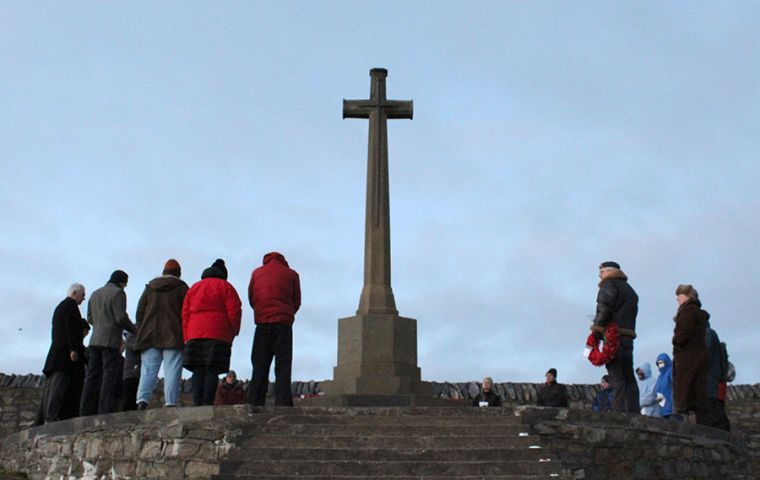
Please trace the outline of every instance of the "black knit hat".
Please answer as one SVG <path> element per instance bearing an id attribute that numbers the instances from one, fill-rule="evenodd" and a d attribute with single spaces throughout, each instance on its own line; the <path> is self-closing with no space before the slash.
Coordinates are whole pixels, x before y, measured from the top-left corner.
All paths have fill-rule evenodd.
<path id="1" fill-rule="evenodd" d="M 212 267 L 216 267 L 218 269 L 223 272 L 224 278 L 226 279 L 228 275 L 228 272 L 225 263 L 223 259 L 217 259 L 213 262 Z"/>
<path id="2" fill-rule="evenodd" d="M 111 275 L 109 282 L 118 285 L 124 283 L 124 284 L 128 283 L 128 274 L 121 270 L 115 270 Z"/>
<path id="3" fill-rule="evenodd" d="M 601 263 L 599 267 L 599 269 L 606 268 L 614 268 L 619 270 L 621 269 L 620 265 L 616 262 L 612 261 L 606 261 L 602 263 Z"/>
<path id="4" fill-rule="evenodd" d="M 212 265 L 204 270 L 201 276 L 202 279 L 209 278 L 209 277 L 222 279 L 227 281 L 228 273 L 224 261 L 221 259 L 216 259 Z"/>
<path id="5" fill-rule="evenodd" d="M 557 376 L 557 370 L 555 368 L 550 368 L 546 373 L 548 374 L 552 374 L 555 378 L 556 380 Z"/>

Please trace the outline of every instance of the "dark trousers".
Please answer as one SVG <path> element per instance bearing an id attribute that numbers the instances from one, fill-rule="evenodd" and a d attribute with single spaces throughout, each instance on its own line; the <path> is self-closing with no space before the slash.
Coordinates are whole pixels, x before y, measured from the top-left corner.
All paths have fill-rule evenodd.
<path id="1" fill-rule="evenodd" d="M 621 344 L 615 357 L 611 362 L 606 365 L 608 374 L 610 378 L 610 383 L 613 390 L 613 395 L 611 407 L 613 411 L 633 413 L 640 414 L 639 399 L 639 391 L 633 367 L 633 347 Z"/>
<path id="2" fill-rule="evenodd" d="M 275 362 L 275 406 L 293 406 L 291 386 L 292 352 L 292 325 L 281 323 L 277 324 L 260 324 L 256 326 L 251 357 L 253 369 L 251 382 L 248 393 L 248 403 L 255 405 L 264 405 L 269 384 L 269 372 L 273 357 Z"/>
<path id="3" fill-rule="evenodd" d="M 702 410 L 696 411 L 696 423 L 702 425 L 720 429 L 727 431 L 730 431 L 730 423 L 725 410 L 725 404 L 716 398 L 709 398 L 706 408 Z"/>
<path id="4" fill-rule="evenodd" d="M 61 371 L 57 371 L 52 373 L 48 380 L 49 384 L 47 394 L 45 399 L 44 414 L 44 422 L 53 422 L 61 420 L 61 411 L 64 405 L 64 401 L 68 392 L 71 381 L 71 375 Z"/>
<path id="5" fill-rule="evenodd" d="M 87 348 L 88 354 L 88 365 L 80 406 L 80 415 L 84 416 L 89 415 L 112 413 L 115 408 L 114 400 L 117 384 L 122 374 L 118 358 L 120 354 L 117 348 L 92 346 Z"/>
<path id="6" fill-rule="evenodd" d="M 139 381 L 139 377 L 137 378 L 129 378 L 123 379 L 122 384 L 123 393 L 122 406 L 122 411 L 127 411 L 136 410 L 136 400 Z"/>
<path id="7" fill-rule="evenodd" d="M 219 382 L 219 376 L 220 372 L 214 367 L 194 367 L 193 374 L 191 379 L 193 399 L 194 406 L 213 405 L 216 389 Z"/>

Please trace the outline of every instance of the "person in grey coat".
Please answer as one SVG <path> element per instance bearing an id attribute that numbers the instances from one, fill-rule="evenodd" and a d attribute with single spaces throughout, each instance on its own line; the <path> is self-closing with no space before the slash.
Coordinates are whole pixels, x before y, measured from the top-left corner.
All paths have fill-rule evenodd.
<path id="1" fill-rule="evenodd" d="M 113 399 L 119 378 L 122 374 L 119 359 L 123 331 L 126 330 L 132 334 L 136 333 L 135 325 L 130 320 L 126 310 L 127 300 L 124 290 L 128 281 L 128 276 L 123 270 L 115 270 L 106 285 L 92 293 L 88 305 L 87 320 L 93 327 L 88 349 L 88 367 L 80 407 L 80 416 L 111 413 L 115 407 Z"/>

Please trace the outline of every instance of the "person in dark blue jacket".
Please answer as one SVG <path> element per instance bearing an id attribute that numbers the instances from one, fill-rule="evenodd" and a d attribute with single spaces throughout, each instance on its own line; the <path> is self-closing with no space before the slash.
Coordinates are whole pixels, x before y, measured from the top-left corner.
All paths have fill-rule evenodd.
<path id="1" fill-rule="evenodd" d="M 597 394 L 592 404 L 593 411 L 598 412 L 607 412 L 611 411 L 613 395 L 613 391 L 610 384 L 610 378 L 608 375 L 604 375 L 600 381 L 601 389 Z"/>
<path id="2" fill-rule="evenodd" d="M 674 416 L 672 390 L 672 359 L 665 353 L 661 353 L 657 358 L 656 364 L 660 372 L 655 388 L 655 394 L 660 406 L 660 412 L 663 417 L 670 418 Z"/>

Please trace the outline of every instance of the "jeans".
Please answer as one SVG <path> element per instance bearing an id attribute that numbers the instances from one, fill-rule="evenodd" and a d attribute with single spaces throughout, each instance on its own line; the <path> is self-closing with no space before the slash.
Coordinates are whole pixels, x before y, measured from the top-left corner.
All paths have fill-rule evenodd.
<path id="1" fill-rule="evenodd" d="M 639 391 L 633 367 L 633 346 L 625 346 L 621 344 L 614 359 L 606 365 L 612 389 L 613 389 L 612 408 L 613 411 L 633 413 L 640 414 L 639 399 Z"/>
<path id="2" fill-rule="evenodd" d="M 269 384 L 269 372 L 273 357 L 275 361 L 275 406 L 293 406 L 291 389 L 292 347 L 292 325 L 280 323 L 278 324 L 260 324 L 256 326 L 251 357 L 253 366 L 252 379 L 248 394 L 248 403 L 255 405 L 264 405 Z"/>
<path id="3" fill-rule="evenodd" d="M 164 404 L 167 406 L 178 406 L 180 398 L 182 363 L 182 350 L 178 349 L 163 349 L 149 348 L 141 352 L 141 369 L 140 380 L 137 395 L 137 402 L 141 402 L 150 403 L 157 379 L 158 372 L 163 360 L 164 370 Z"/>
<path id="4" fill-rule="evenodd" d="M 114 399 L 118 382 L 122 374 L 118 357 L 121 356 L 117 348 L 92 346 L 87 348 L 88 358 L 88 366 L 80 406 L 80 416 L 110 413 L 114 411 L 115 403 Z"/>
<path id="5" fill-rule="evenodd" d="M 213 405 L 217 387 L 219 383 L 219 374 L 222 373 L 216 367 L 194 367 L 193 374 L 191 380 L 192 384 L 193 402 L 195 406 Z"/>

